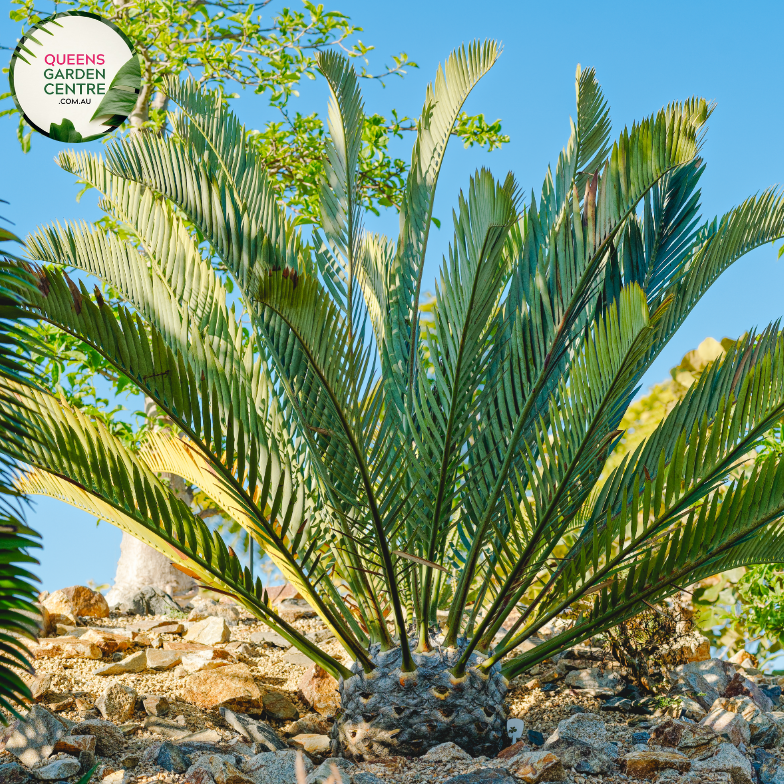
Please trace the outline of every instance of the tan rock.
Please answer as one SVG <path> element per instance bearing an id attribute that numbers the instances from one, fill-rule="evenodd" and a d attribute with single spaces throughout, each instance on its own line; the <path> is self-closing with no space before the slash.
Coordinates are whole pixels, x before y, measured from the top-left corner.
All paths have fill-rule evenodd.
<path id="1" fill-rule="evenodd" d="M 219 667 L 228 666 L 233 662 L 223 658 L 220 658 L 214 655 L 214 649 L 207 649 L 207 650 L 188 653 L 184 653 L 181 658 L 181 664 L 185 671 L 189 673 L 193 673 L 208 669 L 214 669 Z"/>
<path id="2" fill-rule="evenodd" d="M 216 784 L 254 784 L 253 780 L 249 776 L 238 769 L 220 755 L 214 754 L 207 754 L 199 757 L 194 764 L 197 766 L 209 768 Z"/>
<path id="3" fill-rule="evenodd" d="M 751 733 L 749 725 L 745 718 L 739 714 L 717 706 L 712 708 L 706 717 L 699 723 L 703 726 L 710 728 L 719 735 L 726 735 L 736 747 L 742 743 L 746 745 L 750 742 Z"/>
<path id="4" fill-rule="evenodd" d="M 136 690 L 116 682 L 107 686 L 95 702 L 96 706 L 106 720 L 111 721 L 116 724 L 129 721 L 133 715 L 137 696 Z"/>
<path id="5" fill-rule="evenodd" d="M 728 660 L 731 662 L 743 666 L 757 667 L 757 658 L 744 649 L 737 652 Z"/>
<path id="6" fill-rule="evenodd" d="M 653 780 L 662 770 L 675 770 L 681 773 L 689 772 L 691 765 L 691 760 L 684 755 L 674 752 L 668 752 L 651 750 L 631 752 L 621 759 L 620 768 L 630 778 Z"/>
<path id="7" fill-rule="evenodd" d="M 111 655 L 117 652 L 124 652 L 130 647 L 131 641 L 128 637 L 116 635 L 111 633 L 92 629 L 90 629 L 80 636 L 79 639 L 95 643 L 101 651 L 103 655 Z"/>
<path id="8" fill-rule="evenodd" d="M 196 642 L 187 642 L 179 640 L 167 640 L 163 642 L 163 650 L 171 650 L 185 652 L 197 651 L 210 649 L 211 646 Z"/>
<path id="9" fill-rule="evenodd" d="M 185 641 L 198 642 L 207 645 L 213 645 L 217 643 L 224 643 L 230 641 L 230 629 L 224 618 L 209 617 L 204 620 L 195 623 L 189 628 L 184 637 Z"/>
<path id="10" fill-rule="evenodd" d="M 674 643 L 662 651 L 661 658 L 664 663 L 671 665 L 680 665 L 695 662 L 706 661 L 710 659 L 710 641 L 699 633 L 695 631 L 677 639 Z"/>
<path id="11" fill-rule="evenodd" d="M 97 618 L 105 618 L 110 616 L 108 604 L 102 594 L 84 586 L 71 586 L 71 587 L 56 591 L 48 596 L 43 603 L 51 616 L 61 615 L 75 618 L 79 616 Z M 53 622 L 61 622 L 52 617 Z"/>
<path id="12" fill-rule="evenodd" d="M 718 747 L 722 741 L 716 733 L 709 727 L 698 725 L 675 719 L 669 719 L 660 724 L 651 731 L 650 745 L 676 749 L 681 753 L 693 759 L 703 755 Z"/>
<path id="13" fill-rule="evenodd" d="M 147 650 L 142 650 L 125 657 L 121 661 L 110 664 L 96 671 L 96 675 L 118 675 L 128 673 L 136 673 L 144 671 L 147 667 Z"/>
<path id="14" fill-rule="evenodd" d="M 280 617 L 286 622 L 291 623 L 301 620 L 316 617 L 316 613 L 308 603 L 302 599 L 284 599 L 276 605 L 277 611 Z"/>
<path id="15" fill-rule="evenodd" d="M 289 722 L 299 718 L 299 711 L 292 701 L 283 693 L 273 690 L 263 692 L 263 707 L 266 714 L 276 720 Z"/>
<path id="16" fill-rule="evenodd" d="M 92 752 L 96 752 L 96 740 L 95 736 L 89 735 L 69 735 L 59 739 L 55 745 L 54 750 L 55 753 L 62 752 L 76 756 L 83 751 Z"/>
<path id="17" fill-rule="evenodd" d="M 50 690 L 53 677 L 51 673 L 38 673 L 31 677 L 27 675 L 24 679 L 30 690 L 33 702 L 39 702 Z"/>
<path id="18" fill-rule="evenodd" d="M 146 652 L 147 668 L 154 670 L 168 670 L 180 664 L 182 659 L 182 652 L 163 649 L 148 649 Z"/>
<path id="19" fill-rule="evenodd" d="M 303 675 L 298 684 L 297 695 L 306 705 L 319 714 L 328 718 L 334 717 L 340 707 L 340 698 L 336 679 L 316 664 L 312 664 Z"/>
<path id="20" fill-rule="evenodd" d="M 149 695 L 143 699 L 142 703 L 145 711 L 149 716 L 164 716 L 169 712 L 170 704 L 168 700 L 165 696 L 155 695 Z"/>
<path id="21" fill-rule="evenodd" d="M 298 748 L 302 748 L 306 752 L 311 755 L 322 756 L 329 754 L 330 750 L 330 739 L 328 735 L 312 734 L 300 734 L 291 738 L 292 744 Z"/>
<path id="22" fill-rule="evenodd" d="M 234 664 L 222 668 L 195 673 L 187 678 L 181 692 L 183 699 L 202 708 L 211 709 L 223 706 L 242 712 L 260 712 L 263 708 L 263 694 L 256 683 L 248 666 L 244 664 Z"/>
<path id="23" fill-rule="evenodd" d="M 561 760 L 553 753 L 544 751 L 520 753 L 511 759 L 506 767 L 513 776 L 525 784 L 538 784 L 542 782 L 561 782 L 566 781 L 566 774 Z"/>
<path id="24" fill-rule="evenodd" d="M 102 658 L 102 653 L 95 643 L 84 641 L 76 637 L 59 637 L 42 640 L 37 646 L 31 645 L 31 650 L 37 658 L 50 658 L 54 657 L 69 658 L 96 659 Z"/>

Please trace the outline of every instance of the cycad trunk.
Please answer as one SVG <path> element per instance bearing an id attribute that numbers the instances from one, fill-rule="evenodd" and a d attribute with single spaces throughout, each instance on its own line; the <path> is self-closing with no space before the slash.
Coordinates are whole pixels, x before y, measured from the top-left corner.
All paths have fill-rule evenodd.
<path id="1" fill-rule="evenodd" d="M 486 676 L 475 668 L 484 658 L 473 653 L 464 678 L 457 679 L 450 672 L 460 653 L 459 649 L 435 647 L 431 652 L 413 654 L 417 667 L 416 672 L 404 673 L 401 668 L 402 653 L 398 647 L 381 653 L 377 648 L 370 655 L 377 667 L 368 675 L 355 663 L 352 668 L 356 675 L 339 683 L 342 710 L 333 728 L 333 752 L 355 759 L 395 756 L 419 756 L 438 744 L 451 741 L 473 756 L 495 756 L 502 747 L 506 722 L 505 698 L 508 685 L 497 664 Z"/>

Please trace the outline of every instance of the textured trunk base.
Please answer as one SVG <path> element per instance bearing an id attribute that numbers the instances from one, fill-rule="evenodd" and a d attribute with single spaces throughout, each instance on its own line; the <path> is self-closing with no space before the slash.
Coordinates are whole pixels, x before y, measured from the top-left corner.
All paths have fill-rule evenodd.
<path id="1" fill-rule="evenodd" d="M 458 649 L 437 648 L 426 654 L 413 654 L 418 669 L 413 673 L 403 673 L 400 667 L 402 658 L 400 648 L 380 653 L 371 651 L 371 657 L 378 667 L 367 676 L 356 662 L 351 668 L 355 675 L 339 684 L 342 712 L 337 718 L 332 733 L 332 752 L 357 760 L 391 756 L 420 756 L 438 744 L 451 741 L 473 756 L 494 756 L 500 751 L 505 734 L 506 712 L 504 701 L 508 684 L 497 664 L 486 677 L 475 669 L 484 657 L 474 653 L 464 678 L 458 681 L 449 672 L 459 657 Z"/>

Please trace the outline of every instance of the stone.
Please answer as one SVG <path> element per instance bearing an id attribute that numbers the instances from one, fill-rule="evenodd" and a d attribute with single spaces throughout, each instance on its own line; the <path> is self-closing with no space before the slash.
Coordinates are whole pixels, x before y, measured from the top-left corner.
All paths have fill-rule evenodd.
<path id="1" fill-rule="evenodd" d="M 545 741 L 544 735 L 541 732 L 533 730 L 527 730 L 527 736 L 528 742 L 532 745 L 538 747 L 544 745 Z"/>
<path id="2" fill-rule="evenodd" d="M 155 716 L 153 717 L 165 716 L 168 712 L 170 708 L 170 704 L 168 700 L 165 696 L 153 695 L 149 695 L 142 700 L 143 707 L 148 716 Z"/>
<path id="3" fill-rule="evenodd" d="M 578 713 L 559 722 L 556 730 L 547 740 L 544 746 L 546 751 L 553 746 L 560 740 L 576 740 L 589 743 L 604 742 L 607 735 L 606 724 L 598 715 L 590 713 Z"/>
<path id="4" fill-rule="evenodd" d="M 198 642 L 207 645 L 213 645 L 217 643 L 224 643 L 230 641 L 230 631 L 226 622 L 223 618 L 211 617 L 206 618 L 206 619 L 193 624 L 188 630 L 184 636 L 185 641 Z"/>
<path id="5" fill-rule="evenodd" d="M 189 676 L 181 692 L 183 699 L 201 708 L 210 709 L 224 707 L 243 712 L 260 712 L 263 708 L 263 694 L 256 683 L 248 666 L 244 664 L 234 664 L 222 668 L 200 672 Z"/>
<path id="6" fill-rule="evenodd" d="M 633 751 L 623 757 L 620 763 L 621 770 L 631 778 L 653 780 L 662 770 L 674 770 L 680 773 L 688 772 L 692 764 L 689 758 L 677 752 L 648 750 L 644 751 Z"/>
<path id="7" fill-rule="evenodd" d="M 206 766 L 198 765 L 194 765 L 184 774 L 184 779 L 187 784 L 216 784 L 210 769 Z"/>
<path id="8" fill-rule="evenodd" d="M 85 586 L 71 586 L 71 587 L 55 591 L 43 601 L 43 605 L 47 610 L 51 618 L 55 621 L 57 615 L 76 617 L 106 618 L 110 616 L 109 606 L 103 595 Z"/>
<path id="9" fill-rule="evenodd" d="M 52 677 L 52 673 L 38 673 L 32 677 L 26 677 L 24 679 L 30 691 L 33 702 L 38 702 L 48 693 L 51 687 Z"/>
<path id="10" fill-rule="evenodd" d="M 118 763 L 122 768 L 129 769 L 133 769 L 138 767 L 140 761 L 138 755 L 131 753 L 123 755 L 118 761 Z"/>
<path id="11" fill-rule="evenodd" d="M 187 754 L 182 751 L 179 747 L 167 741 L 162 743 L 155 757 L 155 763 L 169 772 L 178 773 L 184 773 L 191 766 L 191 761 Z"/>
<path id="12" fill-rule="evenodd" d="M 603 696 L 612 697 L 623 691 L 625 683 L 619 674 L 609 670 L 603 671 L 599 668 L 594 667 L 586 670 L 573 670 L 566 675 L 565 682 L 570 687 L 584 691 L 593 696 Z"/>
<path id="13" fill-rule="evenodd" d="M 283 660 L 289 663 L 304 667 L 309 667 L 313 664 L 312 660 L 299 650 L 292 646 L 286 652 L 283 657 Z"/>
<path id="14" fill-rule="evenodd" d="M 108 774 L 101 779 L 101 784 L 131 784 L 133 777 L 128 771 L 120 769 L 122 770 L 116 770 Z"/>
<path id="15" fill-rule="evenodd" d="M 55 745 L 54 750 L 55 754 L 61 752 L 77 756 L 84 751 L 95 752 L 96 748 L 96 740 L 95 736 L 85 735 L 68 735 L 59 739 Z"/>
<path id="16" fill-rule="evenodd" d="M 506 770 L 502 768 L 481 768 L 481 769 L 465 774 L 458 775 L 445 780 L 442 784 L 517 784 L 517 780 Z"/>
<path id="17" fill-rule="evenodd" d="M 220 659 L 213 656 L 213 650 L 207 650 L 183 654 L 181 659 L 182 669 L 191 674 L 205 670 L 214 669 L 225 666 L 232 663 L 224 659 Z"/>
<path id="18" fill-rule="evenodd" d="M 330 752 L 331 744 L 330 737 L 327 735 L 305 733 L 294 736 L 291 739 L 292 744 L 298 748 L 301 748 L 310 755 L 315 756 L 324 756 Z"/>
<path id="19" fill-rule="evenodd" d="M 681 753 L 692 759 L 711 753 L 723 742 L 712 728 L 674 719 L 668 719 L 653 729 L 647 742 L 651 745 L 676 749 Z"/>
<path id="20" fill-rule="evenodd" d="M 36 645 L 30 645 L 31 650 L 37 658 L 49 658 L 56 657 L 63 658 L 102 659 L 101 651 L 96 644 L 76 637 L 65 636 L 42 640 Z"/>
<path id="21" fill-rule="evenodd" d="M 288 623 L 292 623 L 297 621 L 316 617 L 316 613 L 304 599 L 285 599 L 277 603 L 277 611 L 279 616 Z"/>
<path id="22" fill-rule="evenodd" d="M 253 779 L 235 767 L 232 761 L 227 760 L 228 755 L 214 754 L 201 755 L 194 763 L 199 766 L 204 766 L 208 767 L 216 784 L 253 784 Z"/>
<path id="23" fill-rule="evenodd" d="M 16 762 L 10 762 L 5 764 L 0 765 L 0 784 L 29 784 L 32 780 L 29 772 Z"/>
<path id="24" fill-rule="evenodd" d="M 292 736 L 303 733 L 325 734 L 329 734 L 331 727 L 330 723 L 317 713 L 309 713 L 295 721 L 283 726 L 280 731 L 283 735 Z"/>
<path id="25" fill-rule="evenodd" d="M 147 651 L 146 649 L 127 656 L 119 661 L 108 665 L 96 671 L 96 674 L 105 676 L 114 675 L 119 675 L 127 673 L 137 673 L 142 672 L 147 669 Z"/>
<path id="26" fill-rule="evenodd" d="M 113 723 L 99 719 L 89 719 L 76 724 L 70 731 L 72 735 L 93 735 L 96 739 L 96 752 L 103 757 L 110 757 L 122 751 L 125 745 L 125 738 Z"/>
<path id="27" fill-rule="evenodd" d="M 58 740 L 67 734 L 66 728 L 62 722 L 41 705 L 33 705 L 25 716 L 25 720 L 16 722 L 14 728 L 5 744 L 5 750 L 11 753 L 25 766 L 31 767 L 45 760 L 51 755 Z"/>
<path id="28" fill-rule="evenodd" d="M 360 771 L 353 774 L 351 778 L 351 784 L 386 784 L 383 780 L 371 773 L 364 771 Z"/>
<path id="29" fill-rule="evenodd" d="M 455 761 L 463 761 L 470 760 L 471 756 L 465 751 L 454 743 L 446 742 L 435 746 L 420 758 L 424 761 L 435 763 L 447 763 Z"/>
<path id="30" fill-rule="evenodd" d="M 173 650 L 159 649 L 146 649 L 146 661 L 148 669 L 159 671 L 169 670 L 180 664 L 182 659 L 182 652 Z"/>
<path id="31" fill-rule="evenodd" d="M 668 672 L 668 676 L 672 686 L 670 694 L 684 694 L 688 695 L 698 702 L 705 710 L 709 710 L 714 701 L 722 695 L 735 674 L 735 669 L 731 663 L 717 659 L 710 659 L 705 661 L 695 662 L 677 666 Z"/>
<path id="32" fill-rule="evenodd" d="M 650 733 L 643 731 L 632 733 L 631 738 L 631 744 L 647 744 L 651 737 Z"/>
<path id="33" fill-rule="evenodd" d="M 740 714 L 729 711 L 721 707 L 717 707 L 710 711 L 706 717 L 700 722 L 701 726 L 711 728 L 717 735 L 725 735 L 736 746 L 749 743 L 751 734 L 749 725 L 745 718 Z"/>
<path id="34" fill-rule="evenodd" d="M 215 730 L 204 729 L 188 734 L 181 739 L 181 745 L 186 744 L 191 744 L 195 743 L 202 744 L 214 744 L 220 742 L 222 739 L 221 735 Z"/>
<path id="35" fill-rule="evenodd" d="M 271 630 L 263 630 L 252 633 L 249 638 L 251 643 L 271 646 L 286 649 L 291 648 L 291 643 L 279 634 Z"/>
<path id="36" fill-rule="evenodd" d="M 332 757 L 327 759 L 312 772 L 307 777 L 305 784 L 327 784 L 331 777 L 332 784 L 340 784 L 335 781 L 336 774 L 340 777 L 340 781 L 344 784 L 353 784 L 354 779 L 353 776 L 356 771 L 356 767 L 353 763 L 346 759 L 337 757 Z"/>
<path id="37" fill-rule="evenodd" d="M 768 712 L 773 710 L 774 706 L 771 700 L 753 680 L 736 673 L 730 681 L 723 693 L 722 696 L 729 698 L 734 697 L 749 697 L 763 712 Z"/>
<path id="38" fill-rule="evenodd" d="M 78 760 L 72 757 L 63 755 L 61 758 L 48 761 L 41 766 L 33 768 L 31 772 L 36 779 L 47 781 L 57 781 L 68 778 L 77 774 L 80 772 L 81 766 Z"/>
<path id="39" fill-rule="evenodd" d="M 678 638 L 671 645 L 664 648 L 661 653 L 661 660 L 666 664 L 671 666 L 680 665 L 696 662 L 706 661 L 710 659 L 710 641 L 697 631 L 693 631 L 688 634 Z"/>
<path id="40" fill-rule="evenodd" d="M 733 784 L 754 784 L 753 770 L 748 759 L 731 743 L 722 743 L 715 754 L 703 760 L 695 760 L 692 766 L 694 772 L 703 774 L 719 772 L 725 772 L 730 774 Z"/>
<path id="41" fill-rule="evenodd" d="M 183 624 L 177 621 L 173 621 L 169 618 L 154 618 L 152 619 L 128 625 L 127 628 L 134 632 L 147 632 L 154 631 L 159 634 L 167 633 L 172 634 L 181 634 L 185 628 Z"/>
<path id="42" fill-rule="evenodd" d="M 728 697 L 718 699 L 711 710 L 720 708 L 740 714 L 749 723 L 750 737 L 752 745 L 764 748 L 772 748 L 778 744 L 782 736 L 782 730 L 775 718 L 764 712 L 754 703 L 750 697 Z"/>
<path id="43" fill-rule="evenodd" d="M 681 695 L 681 716 L 684 716 L 696 722 L 701 721 L 707 714 L 707 710 L 694 699 L 685 695 Z"/>
<path id="44" fill-rule="evenodd" d="M 263 692 L 262 700 L 264 712 L 271 718 L 280 721 L 292 721 L 299 718 L 299 711 L 292 701 L 284 694 L 280 692 L 272 690 L 267 690 Z"/>
<path id="45" fill-rule="evenodd" d="M 287 744 L 279 738 L 274 729 L 264 722 L 258 721 L 244 714 L 235 712 L 225 707 L 220 707 L 220 713 L 227 724 L 248 740 L 261 744 L 270 751 L 283 750 L 287 748 Z"/>
<path id="46" fill-rule="evenodd" d="M 312 664 L 302 676 L 298 684 L 297 691 L 298 698 L 314 711 L 328 718 L 334 718 L 340 707 L 340 698 L 337 680 L 317 664 Z"/>
<path id="47" fill-rule="evenodd" d="M 187 620 L 193 622 L 201 621 L 209 617 L 218 617 L 223 619 L 230 625 L 236 625 L 240 619 L 242 614 L 239 608 L 232 605 L 228 605 L 216 602 L 213 602 L 209 605 L 197 605 L 188 615 Z"/>
<path id="48" fill-rule="evenodd" d="M 542 782 L 561 782 L 566 781 L 566 774 L 560 758 L 551 752 L 535 751 L 520 754 L 513 758 L 507 766 L 508 771 L 519 781 L 529 784 L 538 784 Z"/>
<path id="49" fill-rule="evenodd" d="M 180 740 L 185 738 L 192 734 L 188 728 L 182 724 L 158 717 L 149 717 L 144 720 L 143 725 L 144 729 L 167 738 L 174 740 Z"/>
<path id="50" fill-rule="evenodd" d="M 784 784 L 784 765 L 780 764 L 778 759 L 771 756 L 771 758 L 763 760 L 759 766 L 758 773 L 758 777 L 760 784 Z"/>
<path id="51" fill-rule="evenodd" d="M 181 612 L 181 608 L 167 592 L 153 586 L 148 585 L 122 597 L 117 597 L 117 608 L 120 612 L 131 615 L 168 615 Z M 114 598 L 111 591 L 108 598 Z"/>
<path id="52" fill-rule="evenodd" d="M 759 684 L 761 690 L 771 701 L 774 706 L 778 708 L 782 693 L 782 688 L 778 685 L 771 685 Z"/>
<path id="53" fill-rule="evenodd" d="M 126 651 L 131 643 L 130 638 L 94 629 L 89 629 L 78 637 L 84 642 L 92 642 L 99 648 L 104 656 L 110 656 L 116 653 Z"/>
<path id="54" fill-rule="evenodd" d="M 256 784 L 294 784 L 296 780 L 296 766 L 298 755 L 301 760 L 306 774 L 312 772 L 314 767 L 311 761 L 300 752 L 292 750 L 285 750 L 258 754 L 244 762 L 242 768 Z"/>
<path id="55" fill-rule="evenodd" d="M 132 688 L 116 682 L 107 686 L 94 703 L 104 718 L 115 723 L 121 723 L 129 720 L 133 715 L 135 708 L 138 693 Z"/>

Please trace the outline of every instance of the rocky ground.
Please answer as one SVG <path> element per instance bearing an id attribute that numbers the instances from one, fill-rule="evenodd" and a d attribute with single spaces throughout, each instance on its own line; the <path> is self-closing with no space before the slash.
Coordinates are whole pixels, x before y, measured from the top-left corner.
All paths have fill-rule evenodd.
<path id="1" fill-rule="evenodd" d="M 45 598 L 42 637 L 34 647 L 36 676 L 30 681 L 35 701 L 24 724 L 12 723 L 0 737 L 0 784 L 32 784 L 37 781 L 76 782 L 93 767 L 92 783 L 139 784 L 155 781 L 189 784 L 326 784 L 425 783 L 436 784 L 503 784 L 547 782 L 682 782 L 686 784 L 784 784 L 784 712 L 779 712 L 780 683 L 744 662 L 711 660 L 704 642 L 695 638 L 677 653 L 683 663 L 670 667 L 671 699 L 655 702 L 627 685 L 624 670 L 608 662 L 601 649 L 575 648 L 511 684 L 507 705 L 515 742 L 493 759 L 474 758 L 454 744 L 441 744 L 419 759 L 393 758 L 353 763 L 330 756 L 329 731 L 337 706 L 336 682 L 237 606 L 198 597 L 178 602 L 149 590 L 112 614 L 102 597 L 86 588 L 70 588 Z M 280 613 L 335 657 L 345 658 L 341 648 L 308 607 L 287 590 L 275 597 Z"/>

